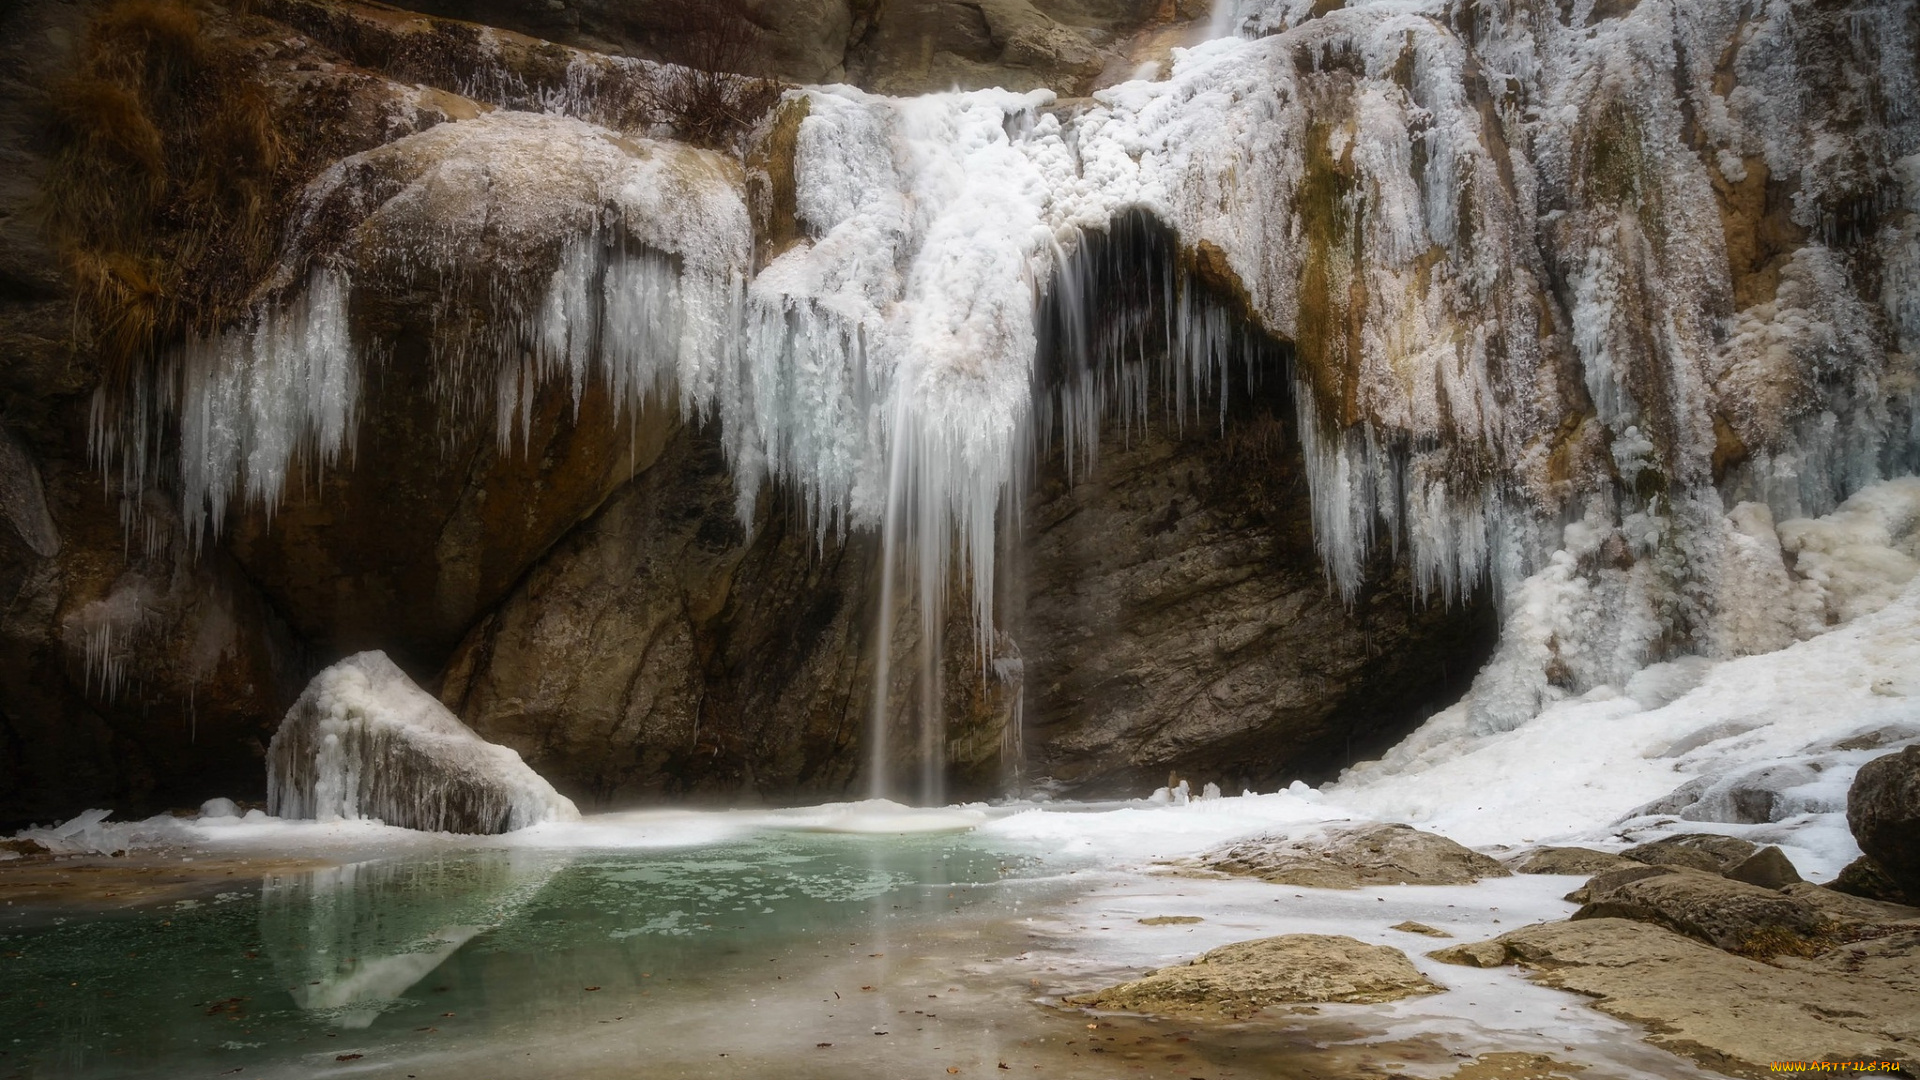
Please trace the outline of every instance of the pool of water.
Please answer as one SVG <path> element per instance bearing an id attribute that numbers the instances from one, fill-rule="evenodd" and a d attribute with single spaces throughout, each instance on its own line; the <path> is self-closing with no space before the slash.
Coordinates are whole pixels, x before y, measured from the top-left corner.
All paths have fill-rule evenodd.
<path id="1" fill-rule="evenodd" d="M 419 1056 L 424 1044 L 498 1047 L 613 1017 L 638 1022 L 658 1002 L 736 999 L 744 986 L 808 979 L 842 961 L 883 959 L 886 942 L 979 913 L 1002 916 L 1043 889 L 1035 860 L 966 834 L 885 836 L 771 832 L 687 850 L 575 851 L 488 849 L 415 852 L 264 878 L 203 896 L 129 912 L 84 914 L 47 908 L 10 908 L 0 927 L 0 1077 L 267 1076 L 368 1069 Z M 841 1000 L 864 985 L 842 979 Z"/>
<path id="2" fill-rule="evenodd" d="M 855 804 L 766 812 L 637 811 L 488 839 L 433 836 L 366 823 L 204 821 L 165 830 L 176 842 L 123 859 L 91 856 L 0 877 L 0 1080 L 145 1077 L 648 1080 L 871 1080 L 1026 1075 L 1054 1080 L 1307 1078 L 1462 1080 L 1461 1064 L 1492 1053 L 1549 1062 L 1538 1069 L 1485 1058 L 1473 1076 L 1557 1077 L 1550 1059 L 1574 1061 L 1586 1080 L 1705 1075 L 1641 1041 L 1643 1032 L 1525 979 L 1518 970 L 1453 968 L 1424 955 L 1433 943 L 1399 928 L 1416 920 L 1469 942 L 1573 912 L 1563 895 L 1578 879 L 1502 877 L 1472 885 L 1323 890 L 1191 875 L 1178 857 L 1256 828 L 1287 828 L 1320 811 L 1275 796 L 1194 804 L 934 809 Z M 1090 1014 L 1061 1000 L 1233 942 L 1287 933 L 1339 934 L 1397 948 L 1447 992 L 1388 1004 L 1289 1007 L 1239 1023 Z"/>

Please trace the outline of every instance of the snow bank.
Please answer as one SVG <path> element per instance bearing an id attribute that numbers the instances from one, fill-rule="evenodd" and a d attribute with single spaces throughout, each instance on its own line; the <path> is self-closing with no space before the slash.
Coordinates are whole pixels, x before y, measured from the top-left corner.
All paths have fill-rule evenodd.
<path id="1" fill-rule="evenodd" d="M 339 819 L 369 818 L 408 828 L 437 832 L 500 833 L 549 821 L 578 819 L 578 810 L 508 748 L 486 742 L 397 668 L 382 652 L 354 654 L 316 676 L 287 715 L 272 740 L 268 756 L 268 795 L 271 814 L 284 818 Z"/>
<path id="2" fill-rule="evenodd" d="M 1381 760 L 1354 766 L 1324 792 L 1328 801 L 1367 815 L 1419 824 L 1473 845 L 1620 839 L 1646 831 L 1718 831 L 1783 845 L 1806 875 L 1825 879 L 1858 854 L 1844 819 L 1846 790 L 1861 763 L 1920 738 L 1920 586 L 1911 586 L 1889 605 L 1829 633 L 1767 655 L 1652 667 L 1622 687 L 1602 687 L 1555 705 L 1510 731 L 1474 732 L 1466 702 L 1440 714 Z"/>

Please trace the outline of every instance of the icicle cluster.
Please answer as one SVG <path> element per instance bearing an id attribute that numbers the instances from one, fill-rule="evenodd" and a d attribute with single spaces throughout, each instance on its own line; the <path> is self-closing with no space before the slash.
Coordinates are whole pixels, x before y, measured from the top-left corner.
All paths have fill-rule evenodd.
<path id="1" fill-rule="evenodd" d="M 348 326 L 346 283 L 339 273 L 317 269 L 288 305 L 268 304 L 254 324 L 188 343 L 178 360 L 181 371 L 180 443 L 181 489 L 187 527 L 196 538 L 208 519 L 217 534 L 236 493 L 271 512 L 281 498 L 289 471 L 297 459 L 327 468 L 336 465 L 349 445 L 359 395 L 360 365 Z"/>

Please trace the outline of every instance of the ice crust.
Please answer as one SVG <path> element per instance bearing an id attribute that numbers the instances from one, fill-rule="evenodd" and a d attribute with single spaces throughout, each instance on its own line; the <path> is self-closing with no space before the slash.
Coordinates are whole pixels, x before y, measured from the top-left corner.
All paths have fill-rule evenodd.
<path id="1" fill-rule="evenodd" d="M 448 410 L 491 417 L 509 449 L 542 382 L 602 380 L 626 408 L 653 393 L 721 423 L 745 522 L 768 479 L 796 490 L 819 531 L 876 527 L 934 629 L 952 580 L 968 580 L 981 664 L 993 661 L 995 554 L 1035 443 L 1060 437 L 1076 470 L 1090 465 L 1103 419 L 1138 419 L 1154 378 L 1194 411 L 1261 334 L 1294 342 L 1293 380 L 1319 552 L 1338 596 L 1354 597 L 1372 546 L 1390 541 L 1430 602 L 1451 603 L 1490 582 L 1508 617 L 1507 642 L 1479 702 L 1481 726 L 1515 725 L 1566 693 L 1622 684 L 1637 668 L 1690 653 L 1718 660 L 1786 646 L 1821 617 L 1770 546 L 1807 543 L 1806 577 L 1883 574 L 1770 522 L 1822 516 L 1870 483 L 1920 467 L 1920 133 L 1913 23 L 1897 0 L 1864 0 L 1843 11 L 1798 0 L 1644 0 L 1623 14 L 1447 0 L 1356 0 L 1322 15 L 1296 0 L 1234 6 L 1222 38 L 1176 54 L 1167 79 L 1124 83 L 1077 104 L 996 90 L 893 99 L 839 86 L 792 90 L 782 108 L 805 106 L 792 163 L 799 242 L 758 268 L 742 168 L 724 156 L 609 131 L 579 99 L 444 124 L 336 164 L 309 188 L 280 272 L 247 325 L 186 347 L 159 404 L 180 423 L 180 486 L 194 521 L 243 498 L 271 507 L 292 468 L 350 460 L 356 403 L 381 344 L 350 335 L 356 289 L 427 288 L 449 301 L 483 295 L 497 318 L 480 331 L 451 319 L 435 335 Z M 1097 309 L 1084 293 L 1085 251 L 1137 215 L 1169 229 L 1179 250 L 1132 307 Z M 1795 237 L 1764 269 L 1730 248 L 1721 210 L 1772 184 L 1795 192 L 1773 227 Z M 96 422 L 96 446 L 144 484 L 153 418 L 141 410 Z M 1080 363 L 1052 386 L 1036 380 L 1046 305 L 1078 310 Z M 1235 296 L 1200 288 L 1188 265 L 1205 249 Z M 1573 610 L 1595 625 L 1576 651 L 1556 646 Z"/>
<path id="2" fill-rule="evenodd" d="M 269 812 L 278 817 L 320 820 L 371 819 L 422 831 L 489 834 L 517 830 L 549 821 L 577 820 L 577 808 L 523 762 L 517 751 L 484 741 L 382 654 L 376 651 L 353 655 L 316 675 L 276 731 L 268 751 Z"/>

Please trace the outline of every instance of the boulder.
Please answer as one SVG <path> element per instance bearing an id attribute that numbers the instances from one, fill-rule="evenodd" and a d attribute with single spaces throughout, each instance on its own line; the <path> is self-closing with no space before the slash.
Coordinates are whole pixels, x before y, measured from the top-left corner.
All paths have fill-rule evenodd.
<path id="1" fill-rule="evenodd" d="M 1668 837 L 1638 845 L 1621 852 L 1624 857 L 1644 864 L 1686 867 L 1720 875 L 1739 865 L 1758 851 L 1758 845 L 1738 838 L 1708 833 L 1695 833 Z"/>
<path id="2" fill-rule="evenodd" d="M 1207 869 L 1226 874 L 1255 877 L 1277 884 L 1333 888 L 1410 884 L 1433 885 L 1468 884 L 1485 877 L 1509 877 L 1511 872 L 1497 861 L 1446 838 L 1401 824 L 1381 824 L 1333 828 L 1297 837 L 1263 837 L 1230 844 L 1201 856 L 1199 863 Z"/>
<path id="3" fill-rule="evenodd" d="M 578 819 L 577 808 L 523 762 L 513 750 L 484 741 L 378 651 L 353 655 L 318 674 L 285 717 L 269 748 L 268 810 L 281 817 L 319 819 L 376 819 L 391 825 L 428 831 L 487 834 L 511 831 L 546 821 Z"/>
<path id="4" fill-rule="evenodd" d="M 1867 762 L 1858 772 L 1848 792 L 1847 821 L 1863 853 L 1883 872 L 1887 879 L 1907 897 L 1920 897 L 1920 744 Z"/>
<path id="5" fill-rule="evenodd" d="M 1803 880 L 1789 858 L 1776 846 L 1766 846 L 1724 874 L 1729 879 L 1769 889 L 1779 889 Z"/>
<path id="6" fill-rule="evenodd" d="M 1625 856 L 1578 847 L 1543 846 L 1523 851 L 1505 861 L 1514 873 L 1536 875 L 1591 875 L 1613 870 L 1641 865 Z"/>
<path id="7" fill-rule="evenodd" d="M 1440 992 L 1445 989 L 1422 976 L 1400 949 L 1364 943 L 1345 936 L 1297 934 L 1237 943 L 1215 949 L 1186 964 L 1152 971 L 1137 979 L 1088 994 L 1066 997 L 1066 1003 L 1093 1009 L 1184 1016 L 1243 1017 L 1275 1005 L 1322 1003 L 1375 1003 Z"/>
<path id="8" fill-rule="evenodd" d="M 1829 886 L 1832 890 L 1868 899 L 1897 904 L 1907 903 L 1910 898 L 1871 857 L 1862 855 L 1843 868 Z"/>
<path id="9" fill-rule="evenodd" d="M 1411 920 L 1392 925 L 1390 929 L 1437 938 L 1452 938 L 1452 934 L 1434 927 Z"/>
<path id="10" fill-rule="evenodd" d="M 1465 943 L 1429 952 L 1427 957 L 1441 962 L 1461 966 L 1477 968 L 1493 968 L 1503 966 L 1511 962 L 1512 958 L 1504 944 L 1497 940 Z"/>
<path id="11" fill-rule="evenodd" d="M 1689 869 L 1677 868 L 1663 873 L 1588 885 L 1588 899 L 1573 919 L 1622 918 L 1658 924 L 1728 951 L 1761 958 L 1782 954 L 1811 955 L 1825 948 L 1835 927 L 1832 918 L 1810 903 L 1769 889 Z"/>
<path id="12" fill-rule="evenodd" d="M 1819 961 L 1798 961 L 1785 968 L 1724 952 L 1658 926 L 1623 919 L 1593 918 L 1529 926 L 1490 941 L 1434 952 L 1433 958 L 1475 966 L 1522 965 L 1536 982 L 1583 995 L 1600 1011 L 1649 1028 L 1648 1041 L 1726 1075 L 1757 1078 L 1769 1075 L 1770 1062 L 1821 1057 L 1829 1059 L 1913 1059 L 1920 1054 L 1920 998 L 1906 982 L 1874 977 L 1913 960 L 1904 956 L 1913 944 L 1904 938 L 1886 938 L 1854 951 L 1838 950 Z"/>

